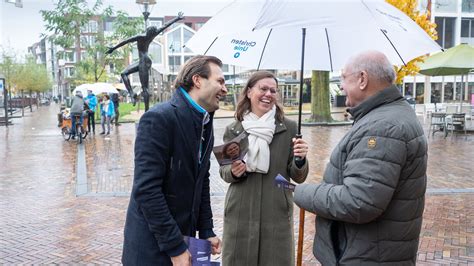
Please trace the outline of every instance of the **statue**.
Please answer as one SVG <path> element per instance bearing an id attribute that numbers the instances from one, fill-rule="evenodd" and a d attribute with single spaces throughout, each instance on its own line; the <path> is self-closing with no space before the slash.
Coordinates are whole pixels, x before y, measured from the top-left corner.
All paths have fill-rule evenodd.
<path id="1" fill-rule="evenodd" d="M 106 54 L 111 54 L 116 49 L 128 43 L 137 42 L 137 45 L 139 57 L 139 61 L 128 66 L 122 71 L 121 76 L 124 84 L 132 99 L 132 103 L 135 107 L 137 95 L 133 92 L 128 75 L 139 71 L 139 75 L 146 112 L 149 108 L 149 94 L 148 90 L 149 84 L 149 72 L 152 65 L 152 61 L 148 55 L 148 49 L 150 44 L 156 36 L 176 22 L 183 19 L 183 13 L 179 12 L 177 17 L 176 17 L 164 25 L 160 28 L 153 26 L 147 27 L 145 34 L 137 35 L 123 41 L 113 47 L 109 48 L 106 52 Z"/>

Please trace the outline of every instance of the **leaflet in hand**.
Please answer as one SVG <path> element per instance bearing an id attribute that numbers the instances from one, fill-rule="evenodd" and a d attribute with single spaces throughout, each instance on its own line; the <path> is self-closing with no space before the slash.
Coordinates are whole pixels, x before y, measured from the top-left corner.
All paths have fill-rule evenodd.
<path id="1" fill-rule="evenodd" d="M 274 182 L 277 187 L 283 189 L 287 190 L 294 191 L 294 190 L 296 186 L 285 179 L 282 175 L 278 174 L 275 178 Z"/>
<path id="2" fill-rule="evenodd" d="M 214 154 L 220 166 L 231 164 L 235 161 L 240 160 L 244 160 L 245 155 L 247 154 L 248 148 L 248 137 L 247 139 L 248 134 L 244 131 L 238 136 L 228 142 L 223 144 L 224 145 L 215 146 L 213 149 Z"/>
<path id="3" fill-rule="evenodd" d="M 221 264 L 218 262 L 211 262 L 211 242 L 207 240 L 194 238 L 195 237 L 184 236 L 184 240 L 188 247 L 189 252 L 191 253 L 192 259 L 192 266 L 218 266 Z"/>

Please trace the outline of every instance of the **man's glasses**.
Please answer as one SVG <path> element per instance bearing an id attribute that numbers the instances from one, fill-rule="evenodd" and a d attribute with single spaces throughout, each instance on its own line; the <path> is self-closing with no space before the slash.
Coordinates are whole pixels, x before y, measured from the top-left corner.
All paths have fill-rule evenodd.
<path id="1" fill-rule="evenodd" d="M 278 89 L 276 88 L 271 88 L 267 87 L 263 86 L 265 87 L 258 87 L 259 91 L 263 94 L 265 94 L 269 91 L 272 95 L 274 95 L 278 93 Z"/>

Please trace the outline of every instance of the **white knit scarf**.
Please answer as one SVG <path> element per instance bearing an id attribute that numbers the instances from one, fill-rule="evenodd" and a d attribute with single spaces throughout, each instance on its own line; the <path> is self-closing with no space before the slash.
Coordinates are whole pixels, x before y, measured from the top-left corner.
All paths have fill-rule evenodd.
<path id="1" fill-rule="evenodd" d="M 273 108 L 261 117 L 259 117 L 255 114 L 251 112 L 247 113 L 243 118 L 242 125 L 244 129 L 250 135 L 248 136 L 249 146 L 246 158 L 246 163 L 247 171 L 251 172 L 266 173 L 268 172 L 270 161 L 270 153 L 269 144 L 271 143 L 275 129 L 275 115 L 276 109 L 275 106 Z"/>

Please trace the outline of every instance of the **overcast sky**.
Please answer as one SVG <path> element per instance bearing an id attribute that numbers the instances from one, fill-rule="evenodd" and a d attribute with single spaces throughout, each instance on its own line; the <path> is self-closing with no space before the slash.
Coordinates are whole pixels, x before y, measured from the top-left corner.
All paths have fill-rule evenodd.
<path id="1" fill-rule="evenodd" d="M 13 4 L 5 3 L 5 0 L 0 0 L 0 46 L 8 50 L 13 49 L 16 54 L 23 54 L 27 52 L 27 48 L 34 43 L 39 41 L 41 33 L 45 33 L 44 24 L 39 10 L 50 10 L 54 8 L 54 3 L 58 0 L 23 0 L 23 8 L 18 8 Z M 185 16 L 212 16 L 232 0 L 157 0 L 157 4 L 152 9 L 151 16 L 159 17 L 176 15 L 179 11 L 183 11 Z M 105 6 L 112 5 L 115 10 L 125 10 L 132 16 L 141 16 L 140 10 L 135 0 L 103 0 Z M 94 0 L 88 2 L 96 2 Z"/>

